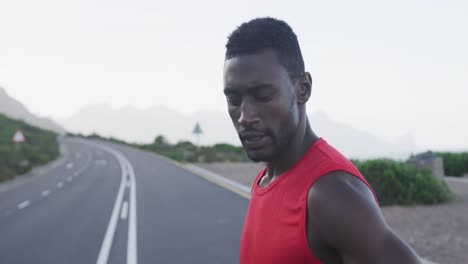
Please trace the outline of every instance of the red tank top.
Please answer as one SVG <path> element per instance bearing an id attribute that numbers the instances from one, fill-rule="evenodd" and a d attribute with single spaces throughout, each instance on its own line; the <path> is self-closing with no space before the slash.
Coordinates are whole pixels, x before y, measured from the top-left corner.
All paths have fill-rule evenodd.
<path id="1" fill-rule="evenodd" d="M 372 190 L 370 186 L 353 164 L 324 140 L 321 138 L 311 146 L 303 157 L 290 169 L 264 188 L 259 187 L 258 183 L 266 171 L 266 167 L 258 174 L 253 184 L 251 198 L 241 238 L 240 251 L 240 264 L 310 264 L 321 263 L 311 252 L 308 246 L 306 231 L 307 199 L 309 190 L 318 178 L 333 171 L 341 170 L 359 178 Z"/>

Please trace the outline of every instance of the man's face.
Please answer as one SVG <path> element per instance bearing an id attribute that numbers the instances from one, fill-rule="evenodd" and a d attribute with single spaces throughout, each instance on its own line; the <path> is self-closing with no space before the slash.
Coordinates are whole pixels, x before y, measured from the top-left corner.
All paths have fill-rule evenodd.
<path id="1" fill-rule="evenodd" d="M 226 60 L 224 66 L 224 91 L 227 101 L 229 114 L 238 133 L 243 146 L 250 158 L 255 161 L 263 161 L 267 162 L 276 158 L 289 143 L 297 128 L 299 117 L 295 88 L 286 69 L 281 65 L 275 50 L 266 49 L 255 54 L 236 57 Z"/>

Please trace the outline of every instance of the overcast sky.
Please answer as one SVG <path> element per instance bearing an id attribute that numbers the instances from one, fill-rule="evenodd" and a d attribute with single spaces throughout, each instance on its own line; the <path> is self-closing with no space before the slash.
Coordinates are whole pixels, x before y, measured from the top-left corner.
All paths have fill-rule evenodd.
<path id="1" fill-rule="evenodd" d="M 313 76 L 313 94 L 308 106 L 309 113 L 321 111 L 334 120 L 346 123 L 390 141 L 403 135 L 411 135 L 417 144 L 433 148 L 468 148 L 468 1 L 431 1 L 427 0 L 367 1 L 157 1 L 79 0 L 0 1 L 0 85 L 37 115 L 66 118 L 88 104 L 107 103 L 117 107 L 127 105 L 144 108 L 154 105 L 163 105 L 187 114 L 206 109 L 225 111 L 225 101 L 222 92 L 222 74 L 226 37 L 240 23 L 259 16 L 271 16 L 283 19 L 291 25 L 298 36 L 307 68 Z"/>

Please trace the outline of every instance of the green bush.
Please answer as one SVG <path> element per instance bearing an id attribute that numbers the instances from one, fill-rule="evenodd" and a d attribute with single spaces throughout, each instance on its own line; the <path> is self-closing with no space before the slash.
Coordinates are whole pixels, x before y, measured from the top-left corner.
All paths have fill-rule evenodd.
<path id="1" fill-rule="evenodd" d="M 435 153 L 443 159 L 444 165 L 444 174 L 450 176 L 460 177 L 467 173 L 468 173 L 468 152 L 456 153 L 444 152 Z"/>
<path id="2" fill-rule="evenodd" d="M 21 121 L 9 118 L 4 115 L 0 114 L 0 181 L 10 179 L 17 175 L 25 173 L 31 170 L 33 167 L 44 164 L 58 157 L 59 153 L 59 147 L 56 134 L 50 131 L 43 130 L 29 125 Z M 21 129 L 26 138 L 26 142 L 18 144 L 12 144 L 12 138 L 17 129 Z"/>
<path id="3" fill-rule="evenodd" d="M 12 170 L 3 165 L 4 166 L 0 165 L 0 181 L 3 181 L 11 179 L 15 177 L 16 173 Z"/>
<path id="4" fill-rule="evenodd" d="M 437 178 L 428 170 L 417 171 L 416 169 L 404 163 L 388 160 L 381 159 L 379 160 L 371 160 L 359 162 L 357 167 L 373 188 L 379 200 L 380 205 L 403 205 L 426 204 L 434 204 L 448 201 L 453 198 L 453 194 L 445 182 Z"/>
<path id="5" fill-rule="evenodd" d="M 180 141 L 175 144 L 171 144 L 162 136 L 157 136 L 151 144 L 135 145 L 137 147 L 154 152 L 172 159 L 182 162 L 245 162 L 249 160 L 242 147 L 233 146 L 228 144 L 216 144 L 212 146 L 197 146 L 189 141 Z"/>
<path id="6" fill-rule="evenodd" d="M 95 133 L 87 136 L 79 134 L 74 134 L 68 133 L 69 136 L 74 136 L 93 139 L 106 140 L 112 142 L 124 144 L 156 153 L 180 162 L 237 162 L 249 162 L 250 160 L 242 147 L 222 143 L 211 146 L 197 146 L 189 141 L 180 141 L 175 144 L 171 144 L 164 136 L 160 135 L 157 136 L 151 144 L 136 144 L 128 143 L 118 139 L 103 137 Z"/>

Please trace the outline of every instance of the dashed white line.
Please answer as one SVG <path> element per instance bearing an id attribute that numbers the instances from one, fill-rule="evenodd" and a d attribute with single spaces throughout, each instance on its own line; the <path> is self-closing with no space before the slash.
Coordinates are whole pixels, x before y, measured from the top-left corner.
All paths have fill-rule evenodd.
<path id="1" fill-rule="evenodd" d="M 66 169 L 72 169 L 74 166 L 75 165 L 71 162 L 66 165 Z"/>
<path id="2" fill-rule="evenodd" d="M 107 165 L 107 160 L 96 160 L 95 163 L 96 165 L 105 166 Z"/>
<path id="3" fill-rule="evenodd" d="M 131 183 L 129 179 L 126 184 L 126 187 L 130 187 L 131 185 Z"/>
<path id="4" fill-rule="evenodd" d="M 120 218 L 123 220 L 125 220 L 127 218 L 128 214 L 128 203 L 126 200 L 122 205 Z"/>
<path id="5" fill-rule="evenodd" d="M 67 179 L 68 182 L 71 182 L 72 180 L 72 176 L 68 176 Z"/>
<path id="6" fill-rule="evenodd" d="M 137 264 L 137 236 L 136 227 L 137 223 L 136 204 L 136 190 L 135 177 L 132 166 L 126 157 L 117 151 L 101 145 L 100 148 L 116 157 L 121 167 L 122 174 L 121 175 L 121 181 L 119 189 L 109 223 L 98 255 L 97 264 L 107 264 L 112 246 L 113 240 L 115 235 L 120 212 L 120 216 L 127 215 L 128 221 L 127 259 L 126 264 Z M 127 209 L 123 208 L 123 197 L 127 184 L 130 184 L 129 197 L 126 203 Z M 127 172 L 129 177 L 127 179 Z"/>
<path id="7" fill-rule="evenodd" d="M 112 246 L 119 218 L 119 212 L 122 208 L 124 194 L 127 184 L 130 184 L 129 196 L 127 204 L 128 231 L 127 252 L 127 259 L 126 264 L 138 264 L 137 247 L 137 223 L 136 186 L 135 175 L 132 164 L 130 162 L 126 157 L 119 152 L 109 147 L 103 145 L 90 143 L 84 140 L 78 140 L 87 145 L 96 146 L 114 156 L 118 161 L 122 171 L 120 185 L 105 235 L 101 245 L 96 263 L 99 264 L 107 264 Z M 128 178 L 126 177 L 128 171 Z"/>
<path id="8" fill-rule="evenodd" d="M 30 201 L 29 200 L 25 200 L 27 201 L 24 201 L 21 203 L 17 205 L 17 207 L 19 210 L 23 209 L 28 206 L 30 205 Z"/>
<path id="9" fill-rule="evenodd" d="M 63 182 L 58 182 L 57 184 L 57 188 L 62 188 L 64 186 Z"/>
<path id="10" fill-rule="evenodd" d="M 87 160 L 86 161 L 84 166 L 80 168 L 76 171 L 72 175 L 76 177 L 81 175 L 89 166 L 93 158 L 92 155 L 89 155 Z"/>
<path id="11" fill-rule="evenodd" d="M 48 196 L 50 194 L 50 190 L 48 189 L 43 191 L 42 191 L 41 195 L 44 197 Z"/>

